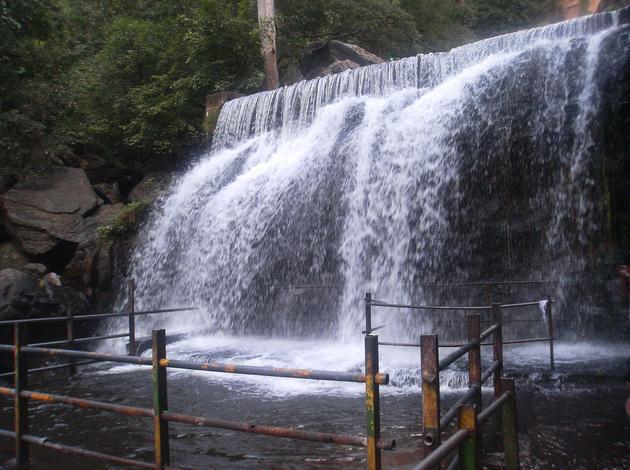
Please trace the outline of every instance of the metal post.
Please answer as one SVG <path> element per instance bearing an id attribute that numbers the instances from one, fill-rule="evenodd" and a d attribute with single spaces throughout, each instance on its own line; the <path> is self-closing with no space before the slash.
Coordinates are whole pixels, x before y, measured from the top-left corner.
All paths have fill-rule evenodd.
<path id="1" fill-rule="evenodd" d="M 500 380 L 503 374 L 503 346 L 502 323 L 502 315 L 501 304 L 494 303 L 492 306 L 492 316 L 494 324 L 499 324 L 498 328 L 493 335 L 493 361 L 499 361 L 499 367 L 494 371 L 493 376 L 494 393 L 495 399 L 498 398 L 501 392 L 500 387 Z"/>
<path id="2" fill-rule="evenodd" d="M 459 449 L 459 466 L 460 470 L 477 470 L 480 466 L 480 445 L 478 439 L 477 418 L 477 414 L 476 405 L 459 405 L 459 420 L 458 424 L 459 428 L 469 431 L 468 435 L 461 443 Z"/>
<path id="3" fill-rule="evenodd" d="M 380 438 L 380 401 L 379 386 L 376 382 L 375 377 L 379 372 L 378 343 L 378 336 L 365 335 L 365 375 L 366 397 L 367 431 L 367 458 L 368 470 L 381 470 L 381 451 L 378 445 Z"/>
<path id="4" fill-rule="evenodd" d="M 67 344 L 68 349 L 74 349 L 75 347 L 74 338 L 75 340 L 74 322 L 73 313 L 70 309 L 67 314 L 66 326 L 68 343 Z M 69 358 L 69 374 L 72 375 L 76 374 L 76 362 L 74 358 Z"/>
<path id="5" fill-rule="evenodd" d="M 552 300 L 550 296 L 547 299 L 546 307 L 547 311 L 547 315 L 549 336 L 550 358 L 550 366 L 551 370 L 555 370 L 554 351 L 554 328 L 553 321 L 552 304 Z"/>
<path id="6" fill-rule="evenodd" d="M 14 387 L 15 391 L 14 402 L 14 418 L 15 448 L 16 468 L 25 469 L 28 467 L 29 457 L 29 447 L 27 442 L 22 439 L 23 435 L 28 434 L 29 430 L 28 407 L 28 399 L 21 396 L 21 392 L 27 387 L 28 371 L 27 361 L 21 352 L 21 348 L 27 345 L 28 337 L 27 326 L 16 323 L 14 327 Z"/>
<path id="7" fill-rule="evenodd" d="M 440 396 L 438 339 L 437 335 L 421 335 L 421 344 L 422 411 L 423 429 L 423 451 L 425 458 L 440 445 Z"/>
<path id="8" fill-rule="evenodd" d="M 365 297 L 365 333 L 366 335 L 370 335 L 372 330 L 371 325 L 371 301 L 372 297 L 370 292 L 366 292 Z"/>
<path id="9" fill-rule="evenodd" d="M 157 469 L 163 469 L 170 464 L 168 426 L 168 422 L 162 418 L 162 413 L 168 410 L 167 389 L 167 368 L 160 365 L 160 360 L 166 358 L 166 339 L 165 330 L 154 330 L 152 333 L 152 349 L 153 383 L 154 423 L 155 461 Z"/>
<path id="10" fill-rule="evenodd" d="M 516 408 L 515 383 L 513 379 L 501 378 L 501 388 L 502 392 L 510 392 L 511 398 L 503 406 L 502 413 L 503 429 L 504 449 L 506 461 L 506 466 L 507 470 L 518 470 L 520 467 L 518 441 Z"/>
<path id="11" fill-rule="evenodd" d="M 128 289 L 128 299 L 127 306 L 128 312 L 129 346 L 129 355 L 137 355 L 137 347 L 135 335 L 135 283 L 133 279 L 127 281 Z"/>
<path id="12" fill-rule="evenodd" d="M 477 411 L 481 413 L 481 358 L 480 335 L 480 315 L 475 314 L 467 316 L 467 331 L 469 344 L 476 341 L 476 345 L 468 352 L 468 369 L 469 387 L 477 386 L 478 388 L 475 394 L 474 402 L 477 406 Z"/>

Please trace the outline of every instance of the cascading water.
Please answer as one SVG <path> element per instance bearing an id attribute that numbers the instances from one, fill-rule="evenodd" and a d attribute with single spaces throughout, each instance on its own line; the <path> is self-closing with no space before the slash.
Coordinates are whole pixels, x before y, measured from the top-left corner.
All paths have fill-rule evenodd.
<path id="1" fill-rule="evenodd" d="M 173 319 L 165 326 L 233 334 L 320 335 L 334 339 L 360 338 L 363 321 L 362 294 L 371 290 L 377 298 L 409 302 L 437 301 L 444 303 L 457 297 L 454 293 L 439 298 L 421 286 L 427 282 L 508 278 L 571 278 L 571 272 L 583 270 L 602 237 L 605 213 L 598 178 L 601 135 L 597 122 L 601 104 L 600 89 L 611 73 L 626 63 L 630 48 L 627 9 L 485 40 L 444 53 L 423 55 L 337 74 L 228 102 L 221 112 L 212 150 L 178 180 L 146 226 L 133 258 L 131 276 L 136 280 L 138 307 L 200 306 L 198 314 Z M 434 325 L 432 317 L 391 312 L 383 336 L 411 340 Z M 286 286 L 327 285 L 328 289 L 291 290 L 288 296 Z M 553 294 L 561 300 L 567 289 L 562 282 Z"/>

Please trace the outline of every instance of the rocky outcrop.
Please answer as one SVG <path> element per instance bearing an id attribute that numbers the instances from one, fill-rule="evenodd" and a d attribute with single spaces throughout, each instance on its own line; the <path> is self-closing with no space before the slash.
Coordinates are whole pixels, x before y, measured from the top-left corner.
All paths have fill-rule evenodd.
<path id="1" fill-rule="evenodd" d="M 85 217 L 103 202 L 95 193 L 83 170 L 65 167 L 51 167 L 42 175 L 18 183 L 2 196 L 2 206 L 7 219 L 9 231 L 13 234 L 23 252 L 32 255 L 41 255 L 50 251 L 62 242 L 81 243 L 85 238 Z"/>
<path id="2" fill-rule="evenodd" d="M 29 263 L 29 259 L 22 253 L 14 243 L 8 242 L 9 243 L 0 244 L 0 270 L 5 269 L 19 269 Z"/>
<path id="3" fill-rule="evenodd" d="M 147 174 L 129 193 L 129 200 L 132 202 L 136 202 L 151 203 L 160 195 L 164 193 L 170 184 L 170 175 L 164 172 L 156 172 Z"/>
<path id="4" fill-rule="evenodd" d="M 80 314 L 88 311 L 89 305 L 85 297 L 74 290 L 60 285 L 60 282 L 56 281 L 54 276 L 45 277 L 40 279 L 34 275 L 13 269 L 0 270 L 0 320 L 9 320 L 41 317 L 64 316 L 69 313 Z"/>
<path id="5" fill-rule="evenodd" d="M 338 73 L 346 70 L 353 69 L 366 65 L 384 63 L 383 59 L 355 45 L 345 43 L 335 40 L 323 42 L 318 42 L 311 45 L 311 52 L 302 62 L 300 69 L 305 79 L 311 79 L 334 73 Z"/>

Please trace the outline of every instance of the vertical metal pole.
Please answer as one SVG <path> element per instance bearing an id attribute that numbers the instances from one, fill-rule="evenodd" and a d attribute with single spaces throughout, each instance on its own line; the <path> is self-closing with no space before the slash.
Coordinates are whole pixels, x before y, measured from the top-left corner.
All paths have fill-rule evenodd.
<path id="1" fill-rule="evenodd" d="M 459 411 L 458 422 L 459 429 L 464 429 L 470 432 L 462 442 L 459 447 L 459 466 L 460 470 L 477 470 L 480 466 L 480 444 L 478 440 L 479 433 L 477 427 L 477 414 L 476 405 L 460 405 L 458 411 Z"/>
<path id="2" fill-rule="evenodd" d="M 21 352 L 21 348 L 27 345 L 28 337 L 27 329 L 26 325 L 21 325 L 15 322 L 14 329 L 14 388 L 15 392 L 14 403 L 14 418 L 15 448 L 16 468 L 25 469 L 28 467 L 29 457 L 29 448 L 28 443 L 22 440 L 23 435 L 28 434 L 29 430 L 28 416 L 29 412 L 28 405 L 28 399 L 21 396 L 21 392 L 27 387 L 27 375 L 28 367 L 24 356 Z"/>
<path id="3" fill-rule="evenodd" d="M 498 398 L 501 392 L 500 387 L 500 380 L 503 374 L 503 346 L 502 323 L 502 315 L 501 304 L 495 303 L 492 306 L 492 312 L 493 324 L 499 324 L 498 328 L 493 335 L 493 361 L 499 361 L 499 367 L 494 372 L 493 377 L 494 393 L 495 399 Z"/>
<path id="4" fill-rule="evenodd" d="M 547 299 L 547 305 L 546 303 L 548 326 L 549 336 L 550 358 L 550 366 L 551 370 L 555 370 L 554 351 L 554 328 L 553 321 L 552 304 L 552 300 L 550 296 Z"/>
<path id="5" fill-rule="evenodd" d="M 168 422 L 162 418 L 162 413 L 168 410 L 167 387 L 167 368 L 160 365 L 160 360 L 166 358 L 166 339 L 165 330 L 153 330 L 152 335 L 153 392 L 154 412 L 154 417 L 155 461 L 157 469 L 163 469 L 170 464 L 169 440 L 168 429 Z"/>
<path id="6" fill-rule="evenodd" d="M 379 372 L 378 341 L 378 336 L 365 335 L 365 375 L 366 397 L 367 431 L 367 458 L 368 470 L 381 470 L 381 451 L 377 444 L 381 438 L 380 427 L 380 402 L 379 385 L 376 384 L 375 377 Z"/>
<path id="7" fill-rule="evenodd" d="M 518 441 L 516 407 L 515 384 L 514 379 L 501 378 L 501 388 L 502 392 L 510 392 L 511 398 L 503 406 L 502 413 L 503 429 L 504 449 L 506 461 L 506 466 L 507 470 L 518 470 L 520 467 Z"/>
<path id="8" fill-rule="evenodd" d="M 438 335 L 423 335 L 421 338 L 421 352 L 422 404 L 423 436 L 423 451 L 425 458 L 440 445 L 440 399 L 439 368 Z"/>
<path id="9" fill-rule="evenodd" d="M 473 402 L 477 405 L 477 412 L 481 411 L 481 355 L 480 338 L 480 315 L 474 314 L 467 316 L 467 331 L 469 344 L 476 341 L 476 345 L 468 352 L 468 369 L 469 387 L 477 386 L 478 388 Z"/>
<path id="10" fill-rule="evenodd" d="M 365 297 L 365 333 L 366 335 L 370 335 L 372 330 L 371 325 L 371 312 L 372 314 L 371 308 L 372 310 L 371 303 L 372 299 L 371 294 L 370 292 L 366 292 Z"/>
<path id="11" fill-rule="evenodd" d="M 137 353 L 137 347 L 135 333 L 135 283 L 133 279 L 128 281 L 128 300 L 127 304 L 128 311 L 129 345 L 129 355 L 135 356 Z"/>
<path id="12" fill-rule="evenodd" d="M 74 324 L 73 313 L 70 309 L 67 314 L 66 326 L 68 343 L 67 344 L 68 349 L 74 349 L 75 345 L 74 341 L 75 337 Z M 76 362 L 74 358 L 69 358 L 69 374 L 72 375 L 76 374 L 76 367 L 75 362 Z"/>

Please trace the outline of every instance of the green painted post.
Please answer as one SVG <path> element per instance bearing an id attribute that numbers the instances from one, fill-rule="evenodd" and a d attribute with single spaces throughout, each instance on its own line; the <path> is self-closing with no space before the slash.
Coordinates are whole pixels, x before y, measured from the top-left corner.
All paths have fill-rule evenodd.
<path id="1" fill-rule="evenodd" d="M 160 365 L 160 360 L 166 358 L 166 339 L 165 330 L 153 330 L 152 335 L 153 395 L 154 409 L 154 416 L 153 420 L 154 426 L 155 461 L 157 469 L 163 469 L 170 464 L 169 440 L 168 429 L 168 422 L 162 418 L 162 413 L 168 410 L 167 389 L 167 368 Z"/>
<path id="2" fill-rule="evenodd" d="M 378 341 L 378 335 L 374 336 L 367 334 L 365 337 L 365 375 L 366 397 L 367 433 L 367 462 L 368 470 L 381 470 L 381 451 L 378 444 L 381 437 L 380 428 L 380 400 L 379 385 L 376 384 L 375 377 L 379 372 Z"/>
<path id="3" fill-rule="evenodd" d="M 468 435 L 461 443 L 459 449 L 459 466 L 460 470 L 477 470 L 480 466 L 480 446 L 478 441 L 477 418 L 477 414 L 476 405 L 460 405 L 458 410 L 459 412 L 459 417 L 458 425 L 459 429 L 464 429 L 470 432 Z"/>
<path id="4" fill-rule="evenodd" d="M 14 417 L 15 449 L 16 467 L 20 469 L 27 469 L 29 461 L 29 447 L 28 443 L 22 440 L 22 436 L 29 433 L 29 419 L 28 399 L 21 396 L 21 392 L 27 387 L 28 371 L 27 362 L 20 349 L 28 344 L 28 334 L 26 325 L 21 325 L 15 322 L 14 329 L 14 388 L 15 392 L 14 403 Z"/>
<path id="5" fill-rule="evenodd" d="M 438 335 L 423 335 L 421 338 L 421 372 L 422 404 L 423 436 L 423 454 L 425 458 L 440 445 L 441 432 L 440 427 L 440 399 L 439 366 Z"/>
<path id="6" fill-rule="evenodd" d="M 518 441 L 516 408 L 515 383 L 513 379 L 501 378 L 501 388 L 502 392 L 510 392 L 511 398 L 503 405 L 502 412 L 503 429 L 504 449 L 506 461 L 506 466 L 507 470 L 518 470 L 520 467 Z"/>

